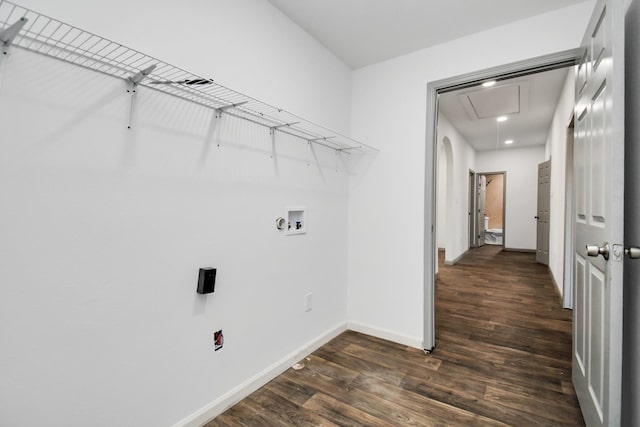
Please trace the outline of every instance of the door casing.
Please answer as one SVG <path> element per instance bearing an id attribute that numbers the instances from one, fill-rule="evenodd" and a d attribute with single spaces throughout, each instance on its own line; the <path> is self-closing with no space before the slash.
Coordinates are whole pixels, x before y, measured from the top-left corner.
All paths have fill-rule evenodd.
<path id="1" fill-rule="evenodd" d="M 424 247 L 423 268 L 424 275 L 423 310 L 423 347 L 427 353 L 435 349 L 435 281 L 437 244 L 436 237 L 436 208 L 437 134 L 438 94 L 469 87 L 475 86 L 487 80 L 512 78 L 575 65 L 581 58 L 582 51 L 578 48 L 560 52 L 457 76 L 427 83 L 427 118 L 426 123 L 425 178 L 425 191 L 431 197 L 425 197 L 424 222 L 424 228 L 425 232 L 423 242 Z"/>
<path id="2" fill-rule="evenodd" d="M 469 248 L 473 248 L 477 247 L 476 222 L 474 219 L 476 210 L 476 199 L 475 195 L 476 187 L 476 172 L 470 169 L 469 172 L 469 185 L 468 189 L 469 193 L 468 208 L 468 214 L 469 218 L 468 222 L 469 234 Z"/>
<path id="3" fill-rule="evenodd" d="M 565 184 L 565 216 L 564 221 L 565 225 L 564 248 L 564 255 L 563 269 L 564 273 L 563 298 L 563 308 L 573 309 L 573 219 L 575 214 L 574 209 L 574 205 L 572 202 L 574 196 L 573 191 L 573 158 L 574 142 L 573 138 L 574 128 L 574 117 L 572 112 L 568 127 L 567 126 L 566 143 Z"/>

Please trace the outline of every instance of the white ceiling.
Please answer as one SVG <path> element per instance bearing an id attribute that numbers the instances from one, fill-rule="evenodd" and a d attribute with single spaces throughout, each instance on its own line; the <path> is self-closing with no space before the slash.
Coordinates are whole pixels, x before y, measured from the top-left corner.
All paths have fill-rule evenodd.
<path id="1" fill-rule="evenodd" d="M 517 148 L 545 144 L 557 103 L 569 69 L 565 68 L 512 79 L 500 81 L 490 88 L 478 86 L 441 94 L 438 99 L 439 112 L 447 118 L 476 151 L 511 148 Z M 509 120 L 498 124 L 495 118 L 504 114 Z M 515 142 L 508 146 L 503 145 L 505 139 L 511 139 Z"/>
<path id="2" fill-rule="evenodd" d="M 267 0 L 354 70 L 359 68 L 494 27 L 589 0 L 288 0 Z M 505 138 L 515 139 L 512 148 L 544 144 L 567 71 L 563 69 L 501 82 L 491 89 L 472 88 L 440 95 L 439 109 L 477 151 L 495 149 L 498 137 L 495 116 L 499 113 L 509 114 L 509 121 L 500 124 L 500 145 Z"/>
<path id="3" fill-rule="evenodd" d="M 362 0 L 267 0 L 286 15 L 353 69 L 372 64 L 504 24 L 582 2 L 587 0 Z"/>

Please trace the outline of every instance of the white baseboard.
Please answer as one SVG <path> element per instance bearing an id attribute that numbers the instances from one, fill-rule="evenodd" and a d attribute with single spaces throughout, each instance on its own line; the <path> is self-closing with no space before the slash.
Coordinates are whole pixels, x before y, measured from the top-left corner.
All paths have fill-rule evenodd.
<path id="1" fill-rule="evenodd" d="M 349 322 L 347 325 L 347 329 L 390 341 L 419 349 L 423 349 L 423 339 L 421 338 L 407 336 L 388 330 L 356 322 Z"/>
<path id="2" fill-rule="evenodd" d="M 536 253 L 536 249 L 517 248 L 505 247 L 504 248 L 505 251 L 515 252 L 532 253 Z"/>
<path id="3" fill-rule="evenodd" d="M 560 302 L 560 304 L 563 308 L 567 308 L 564 304 L 563 292 L 563 288 L 559 285 L 553 273 L 553 270 L 549 267 L 548 266 L 549 273 L 551 277 L 552 282 Z"/>
<path id="4" fill-rule="evenodd" d="M 451 261 L 450 259 L 449 261 L 445 260 L 444 263 L 447 265 L 454 265 L 458 262 L 465 256 L 468 254 L 469 250 L 468 249 L 460 255 L 458 257 Z"/>
<path id="5" fill-rule="evenodd" d="M 200 427 L 252 393 L 288 369 L 295 363 L 302 359 L 343 332 L 347 330 L 347 324 L 343 323 L 325 332 L 325 333 L 297 349 L 222 396 L 174 425 L 173 427 Z"/>

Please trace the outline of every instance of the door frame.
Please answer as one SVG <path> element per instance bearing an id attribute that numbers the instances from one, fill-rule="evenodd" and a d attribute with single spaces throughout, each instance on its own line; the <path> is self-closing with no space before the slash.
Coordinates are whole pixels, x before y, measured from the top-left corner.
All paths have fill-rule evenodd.
<path id="1" fill-rule="evenodd" d="M 476 185 L 477 175 L 475 171 L 469 168 L 468 207 L 468 221 L 469 243 L 469 249 L 477 247 L 476 225 L 475 216 L 477 203 L 476 190 Z"/>
<path id="2" fill-rule="evenodd" d="M 575 208 L 572 202 L 574 195 L 573 189 L 574 171 L 573 165 L 574 145 L 574 113 L 572 112 L 567 128 L 566 137 L 565 179 L 565 211 L 564 226 L 565 234 L 564 239 L 563 270 L 564 274 L 563 293 L 563 308 L 573 309 L 573 266 L 574 260 L 573 251 L 574 233 L 573 220 L 575 217 Z"/>
<path id="3" fill-rule="evenodd" d="M 469 87 L 476 86 L 487 80 L 502 80 L 575 65 L 581 60 L 583 52 L 580 48 L 576 48 L 482 70 L 427 83 L 427 100 L 425 166 L 425 188 L 430 197 L 425 197 L 424 222 L 425 237 L 423 243 L 425 256 L 423 260 L 424 274 L 423 291 L 423 349 L 429 353 L 435 348 L 435 281 L 437 244 L 436 235 L 437 200 L 436 196 L 437 184 L 437 130 L 438 94 Z M 427 230 L 431 230 L 430 236 Z"/>

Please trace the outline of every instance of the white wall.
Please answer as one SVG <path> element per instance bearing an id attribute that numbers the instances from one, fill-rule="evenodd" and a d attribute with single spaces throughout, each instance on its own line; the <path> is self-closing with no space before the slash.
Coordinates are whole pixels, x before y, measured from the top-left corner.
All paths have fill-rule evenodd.
<path id="1" fill-rule="evenodd" d="M 565 203 L 567 130 L 572 117 L 575 100 L 574 89 L 575 74 L 573 67 L 568 72 L 553 118 L 546 143 L 547 154 L 546 159 L 551 159 L 550 215 L 549 248 L 549 266 L 559 292 L 562 296 L 564 279 L 565 234 Z"/>
<path id="2" fill-rule="evenodd" d="M 423 329 L 424 262 L 435 255 L 424 251 L 424 239 L 431 239 L 431 230 L 425 230 L 425 195 L 429 201 L 432 189 L 425 189 L 425 174 L 432 174 L 432 165 L 425 166 L 425 148 L 426 110 L 426 87 L 429 82 L 551 53 L 578 47 L 594 4 L 590 1 L 513 23 L 357 70 L 353 77 L 352 136 L 378 147 L 381 151 L 366 173 L 351 182 L 349 204 L 349 320 L 367 324 L 396 336 L 400 340 L 421 345 Z M 432 209 L 428 202 L 426 209 Z"/>
<path id="3" fill-rule="evenodd" d="M 445 191 L 437 201 L 437 210 L 445 220 L 443 224 L 437 223 L 438 230 L 445 229 L 445 262 L 451 263 L 458 260 L 469 248 L 469 237 L 468 233 L 469 225 L 468 205 L 469 197 L 468 191 L 469 187 L 469 169 L 473 170 L 475 166 L 475 151 L 442 113 L 438 118 L 438 125 L 437 134 L 438 144 L 442 145 L 445 138 L 450 141 L 452 156 L 451 183 L 445 182 Z M 438 185 L 443 185 L 439 180 Z"/>
<path id="4" fill-rule="evenodd" d="M 64 425 L 69 426 L 168 426 L 227 396 L 233 389 L 346 322 L 347 238 L 347 174 L 334 171 L 334 154 L 320 148 L 315 152 L 324 168 L 306 164 L 306 144 L 279 137 L 277 162 L 270 158 L 270 139 L 267 130 L 227 117 L 218 124 L 213 138 L 207 139 L 211 110 L 140 88 L 133 130 L 126 130 L 127 101 L 124 82 L 15 48 L 0 73 L 0 282 L 4 291 L 0 303 L 0 426 Z M 158 56 L 245 90 L 340 130 L 348 126 L 351 71 L 264 1 L 198 1 L 199 10 L 173 2 L 96 2 L 28 0 L 25 4 Z M 275 220 L 289 204 L 308 207 L 308 235 L 285 237 L 275 229 Z M 216 293 L 206 296 L 195 294 L 198 269 L 203 266 L 218 267 Z M 213 352 L 213 332 L 223 328 L 227 342 L 221 351 Z M 304 313 L 304 295 L 313 291 L 313 311 Z"/>
<path id="5" fill-rule="evenodd" d="M 536 250 L 536 221 L 534 217 L 537 215 L 537 186 L 538 164 L 545 160 L 545 150 L 543 145 L 534 147 L 514 148 L 503 149 L 498 151 L 484 151 L 476 153 L 476 167 L 478 173 L 506 171 L 505 227 L 504 232 L 505 249 L 513 249 Z"/>

